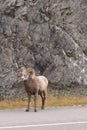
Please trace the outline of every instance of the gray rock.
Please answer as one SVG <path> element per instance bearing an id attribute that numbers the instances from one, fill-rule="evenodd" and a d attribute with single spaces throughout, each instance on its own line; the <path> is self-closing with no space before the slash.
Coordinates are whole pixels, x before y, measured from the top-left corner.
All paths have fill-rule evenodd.
<path id="1" fill-rule="evenodd" d="M 19 67 L 23 65 L 27 67 L 35 67 L 37 75 L 43 75 L 47 76 L 50 86 L 54 86 L 52 87 L 57 88 L 60 86 L 73 86 L 77 85 L 81 86 L 87 85 L 87 1 L 77 0 L 40 0 L 3 0 L 5 1 L 0 0 L 0 56 L 0 95 L 4 95 L 7 94 L 12 96 L 18 93 L 20 87 L 20 94 L 22 94 L 23 84 L 19 83 L 21 79 L 18 79 L 16 75 Z M 22 87 L 17 86 L 22 86 Z"/>

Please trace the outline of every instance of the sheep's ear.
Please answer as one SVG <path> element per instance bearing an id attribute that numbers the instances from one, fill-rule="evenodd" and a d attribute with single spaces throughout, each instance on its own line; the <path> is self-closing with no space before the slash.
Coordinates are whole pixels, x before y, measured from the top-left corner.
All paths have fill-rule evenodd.
<path id="1" fill-rule="evenodd" d="M 17 75 L 17 77 L 21 77 L 21 72 L 22 71 L 18 70 Z"/>

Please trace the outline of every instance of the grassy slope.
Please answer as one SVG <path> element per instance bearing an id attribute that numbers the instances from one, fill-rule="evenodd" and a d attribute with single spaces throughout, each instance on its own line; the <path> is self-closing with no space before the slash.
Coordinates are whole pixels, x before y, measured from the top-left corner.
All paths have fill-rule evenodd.
<path id="1" fill-rule="evenodd" d="M 87 103 L 87 97 L 74 97 L 70 96 L 72 97 L 68 96 L 65 96 L 61 97 L 63 96 L 59 97 L 55 97 L 51 95 L 49 95 L 46 102 L 46 107 L 60 106 L 64 106 L 77 105 L 86 105 Z M 10 109 L 17 108 L 27 107 L 27 100 L 22 100 L 14 99 L 16 100 L 11 101 L 13 100 L 6 100 L 0 101 L 0 109 L 5 109 L 6 108 Z M 38 100 L 37 106 L 40 107 L 41 107 L 41 100 L 39 97 Z M 31 107 L 33 107 L 33 99 L 31 102 Z"/>
<path id="2" fill-rule="evenodd" d="M 83 88 L 84 87 L 78 87 L 72 88 L 66 87 L 60 90 L 54 91 L 56 90 L 49 91 L 49 92 L 46 102 L 46 107 L 60 106 L 64 106 L 79 105 L 87 105 L 87 87 Z M 15 98 L 11 100 L 10 99 L 6 97 L 5 99 L 0 101 L 0 109 L 10 108 L 8 109 L 18 108 L 27 107 L 27 97 L 25 96 L 24 98 L 23 96 L 20 100 L 19 98 Z M 38 99 L 37 106 L 40 107 L 41 107 L 41 98 L 39 97 Z M 32 108 L 34 103 L 32 98 L 31 102 L 31 106 Z"/>

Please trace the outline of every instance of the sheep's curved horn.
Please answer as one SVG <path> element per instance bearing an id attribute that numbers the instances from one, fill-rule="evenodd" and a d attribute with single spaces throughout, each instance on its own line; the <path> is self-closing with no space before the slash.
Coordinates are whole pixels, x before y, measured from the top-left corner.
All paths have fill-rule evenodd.
<path id="1" fill-rule="evenodd" d="M 28 68 L 27 71 L 29 73 L 35 74 L 35 69 L 31 68 Z"/>

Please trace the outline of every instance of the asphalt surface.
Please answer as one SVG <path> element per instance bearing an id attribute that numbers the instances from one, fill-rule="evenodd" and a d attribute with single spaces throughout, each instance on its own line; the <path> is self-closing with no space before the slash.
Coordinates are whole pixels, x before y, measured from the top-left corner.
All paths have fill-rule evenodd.
<path id="1" fill-rule="evenodd" d="M 74 106 L 70 107 L 61 107 L 51 108 L 47 108 L 44 110 L 38 109 L 38 112 L 34 112 L 32 108 L 30 111 L 31 112 L 25 112 L 25 109 L 6 110 L 0 110 L 0 130 L 87 130 L 87 106 Z"/>

